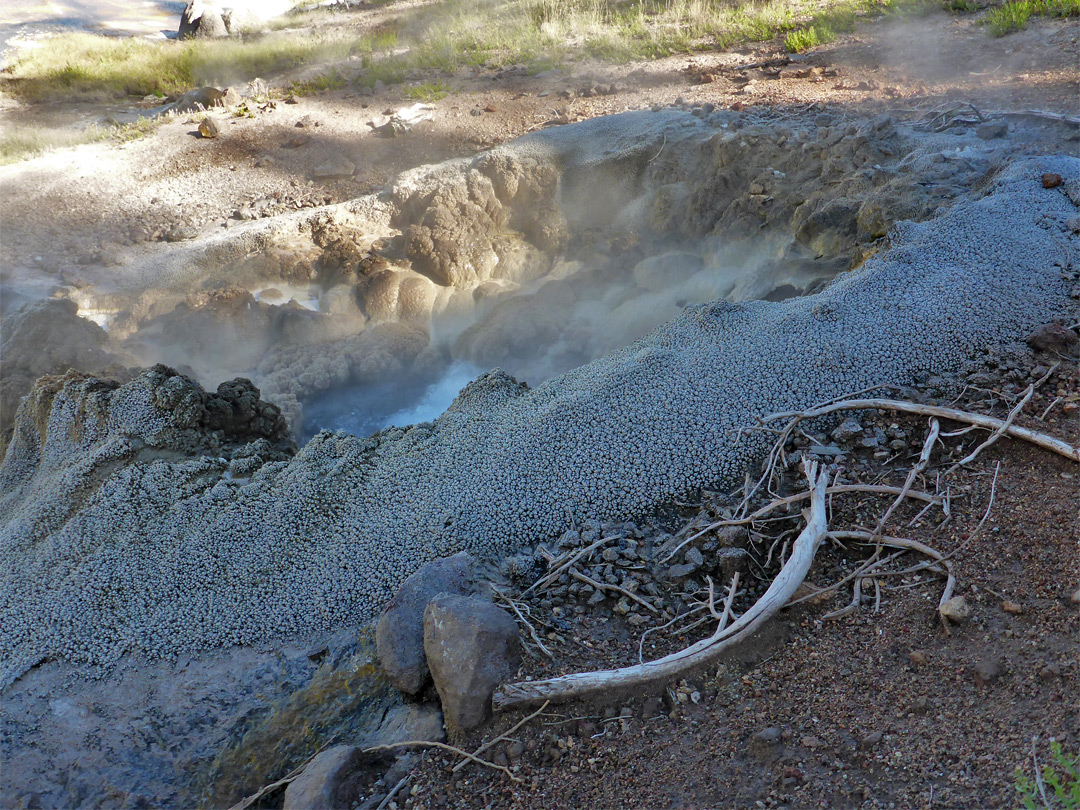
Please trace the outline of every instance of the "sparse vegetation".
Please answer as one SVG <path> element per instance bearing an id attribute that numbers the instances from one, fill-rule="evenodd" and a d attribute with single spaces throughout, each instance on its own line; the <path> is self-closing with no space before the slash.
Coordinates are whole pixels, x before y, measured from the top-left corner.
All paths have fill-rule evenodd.
<path id="1" fill-rule="evenodd" d="M 159 124 L 161 119 L 140 118 L 128 124 L 110 126 L 92 125 L 83 129 L 61 128 L 41 128 L 23 127 L 5 134 L 0 139 L 0 166 L 31 158 L 53 150 L 106 140 L 124 143 L 136 140 L 150 134 Z"/>
<path id="2" fill-rule="evenodd" d="M 324 40 L 306 36 L 268 36 L 246 39 L 155 41 L 134 38 L 118 39 L 83 33 L 68 33 L 45 40 L 40 46 L 26 51 L 5 71 L 4 84 L 8 90 L 29 101 L 63 98 L 112 98 L 124 96 L 170 95 L 207 83 L 226 84 L 236 81 L 246 82 L 252 78 L 309 62 L 330 61 L 347 56 L 352 43 L 346 40 Z"/>
<path id="3" fill-rule="evenodd" d="M 1037 761 L 1033 761 L 1032 777 L 1028 776 L 1023 768 L 1016 768 L 1014 779 L 1022 810 L 1080 810 L 1080 754 L 1070 757 L 1059 742 L 1051 742 L 1050 747 L 1050 762 L 1040 767 Z"/>
<path id="4" fill-rule="evenodd" d="M 326 63 L 326 72 L 293 84 L 292 93 L 302 95 L 338 88 L 355 79 L 362 87 L 427 79 L 422 73 L 451 72 L 465 66 L 519 64 L 539 70 L 582 57 L 619 61 L 735 45 L 745 41 L 765 41 L 786 33 L 787 49 L 797 51 L 820 45 L 853 28 L 857 17 L 895 10 L 922 0 L 836 0 L 822 9 L 806 0 L 768 0 L 753 4 L 732 4 L 726 0 L 509 0 L 493 7 L 465 0 L 448 0 L 433 20 L 430 6 L 405 13 L 397 22 L 357 37 L 322 37 L 295 31 L 221 40 L 155 41 L 108 38 L 81 33 L 60 35 L 23 54 L 6 72 L 5 85 L 26 100 L 159 95 L 171 95 L 204 83 L 240 83 L 303 64 Z M 1029 3 L 1077 4 L 1080 0 L 1023 0 Z M 357 72 L 347 65 L 359 56 Z"/>
<path id="5" fill-rule="evenodd" d="M 1010 0 L 1003 5 L 988 12 L 986 19 L 987 30 L 991 36 L 998 37 L 1025 29 L 1031 16 L 1067 17 L 1080 15 L 1080 0 Z"/>
<path id="6" fill-rule="evenodd" d="M 429 80 L 408 87 L 405 91 L 406 98 L 416 101 L 433 102 L 446 97 L 449 93 L 450 87 L 440 80 Z"/>

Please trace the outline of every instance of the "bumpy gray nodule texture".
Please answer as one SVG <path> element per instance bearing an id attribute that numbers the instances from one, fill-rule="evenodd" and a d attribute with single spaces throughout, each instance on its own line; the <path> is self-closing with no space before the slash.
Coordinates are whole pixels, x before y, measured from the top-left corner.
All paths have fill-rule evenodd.
<path id="1" fill-rule="evenodd" d="M 614 518 L 642 512 L 695 486 L 736 481 L 766 439 L 737 435 L 737 428 L 770 411 L 801 407 L 876 384 L 905 383 L 916 370 L 949 370 L 986 345 L 1016 339 L 1069 308 L 1061 268 L 1080 261 L 1076 237 L 1064 226 L 1080 200 L 1080 160 L 1059 157 L 1017 161 L 994 180 L 985 198 L 958 203 L 935 221 L 895 228 L 892 248 L 816 295 L 784 301 L 700 305 L 626 348 L 529 391 L 496 371 L 470 384 L 440 420 L 361 439 L 343 434 L 319 434 L 290 461 L 266 461 L 253 472 L 222 459 L 147 455 L 145 447 L 166 446 L 175 406 L 143 377 L 113 391 L 71 384 L 55 397 L 44 435 L 34 432 L 28 411 L 0 471 L 0 626 L 1 686 L 45 655 L 105 663 L 129 650 L 162 655 L 317 630 L 370 617 L 401 581 L 426 561 L 464 549 L 479 554 L 497 554 L 562 531 L 572 516 Z M 1043 190 L 1039 178 L 1050 170 L 1068 179 L 1061 189 Z"/>

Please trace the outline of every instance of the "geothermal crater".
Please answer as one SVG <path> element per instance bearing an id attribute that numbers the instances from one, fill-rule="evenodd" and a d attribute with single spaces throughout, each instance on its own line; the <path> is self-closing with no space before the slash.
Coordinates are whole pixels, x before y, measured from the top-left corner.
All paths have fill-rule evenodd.
<path id="1" fill-rule="evenodd" d="M 381 193 L 309 212 L 238 224 L 222 235 L 151 250 L 123 266 L 86 266 L 45 299 L 28 278 L 12 289 L 4 324 L 4 414 L 24 395 L 0 471 L 1 681 L 8 716 L 74 674 L 106 676 L 73 688 L 101 709 L 93 718 L 58 708 L 42 735 L 58 741 L 71 721 L 99 735 L 123 734 L 132 694 L 194 681 L 158 713 L 179 744 L 115 766 L 108 779 L 125 789 L 184 802 L 196 789 L 172 770 L 191 757 L 204 764 L 226 740 L 225 720 L 191 724 L 195 706 L 208 700 L 224 718 L 266 709 L 261 684 L 279 659 L 288 661 L 287 695 L 312 672 L 303 652 L 307 640 L 357 627 L 423 562 L 464 549 L 489 559 L 562 533 L 574 522 L 638 517 L 697 488 L 732 486 L 759 455 L 765 438 L 739 433 L 757 417 L 877 386 L 907 384 L 918 371 L 950 372 L 987 344 L 1015 340 L 1070 308 L 1063 271 L 1078 262 L 1078 243 L 1070 225 L 1080 202 L 1080 161 L 1068 157 L 1011 155 L 973 135 L 927 134 L 888 118 L 719 112 L 708 107 L 630 113 L 540 132 L 478 156 L 407 172 Z M 1043 188 L 1044 173 L 1061 174 L 1061 187 Z"/>

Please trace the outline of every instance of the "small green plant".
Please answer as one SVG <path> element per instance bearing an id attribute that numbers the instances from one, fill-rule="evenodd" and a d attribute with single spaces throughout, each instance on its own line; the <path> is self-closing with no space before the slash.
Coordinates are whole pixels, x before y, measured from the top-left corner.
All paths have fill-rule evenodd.
<path id="1" fill-rule="evenodd" d="M 292 82 L 291 93 L 297 96 L 306 96 L 344 87 L 348 80 L 340 71 L 335 68 L 307 79 Z"/>
<path id="2" fill-rule="evenodd" d="M 945 6 L 947 10 L 960 13 L 969 13 L 977 11 L 979 7 L 978 3 L 971 0 L 947 0 Z"/>
<path id="3" fill-rule="evenodd" d="M 433 102 L 444 98 L 449 94 L 450 90 L 446 84 L 440 80 L 430 80 L 408 87 L 405 91 L 405 97 L 411 100 L 426 102 Z"/>
<path id="4" fill-rule="evenodd" d="M 1032 16 L 1067 17 L 1080 15 L 1080 0 L 1010 0 L 1003 5 L 988 12 L 986 19 L 988 33 L 995 38 L 1025 29 Z"/>
<path id="5" fill-rule="evenodd" d="M 1080 810 L 1080 754 L 1070 757 L 1059 742 L 1051 742 L 1050 747 L 1050 762 L 1040 768 L 1033 747 L 1033 777 L 1027 776 L 1023 768 L 1018 767 L 1014 773 L 1014 782 L 1019 795 L 1020 807 L 1024 810 Z"/>

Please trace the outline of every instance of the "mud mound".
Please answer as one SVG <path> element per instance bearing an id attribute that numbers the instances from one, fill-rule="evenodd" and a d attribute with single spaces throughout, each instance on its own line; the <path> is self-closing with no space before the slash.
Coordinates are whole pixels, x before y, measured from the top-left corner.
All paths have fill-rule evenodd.
<path id="1" fill-rule="evenodd" d="M 716 303 L 697 306 L 626 348 L 529 391 L 498 371 L 470 384 L 440 420 L 362 438 L 323 432 L 288 462 L 251 444 L 228 460 L 209 455 L 139 457 L 134 447 L 172 447 L 207 412 L 198 390 L 158 368 L 113 391 L 87 380 L 66 380 L 48 402 L 42 385 L 21 412 L 15 440 L 0 472 L 0 573 L 7 585 L 0 604 L 0 650 L 8 662 L 3 683 L 45 656 L 100 663 L 132 650 L 155 656 L 315 631 L 369 617 L 395 586 L 425 561 L 462 549 L 488 556 L 561 533 L 574 516 L 606 519 L 634 515 L 697 486 L 732 483 L 761 448 L 753 438 L 737 439 L 737 429 L 768 411 L 797 408 L 869 386 L 906 383 L 917 371 L 949 371 L 987 344 L 1016 340 L 1071 307 L 1061 269 L 1080 259 L 1076 237 L 1065 224 L 1077 211 L 1080 161 L 1069 158 L 1018 159 L 977 201 L 962 201 L 936 220 L 896 227 L 891 247 L 814 295 L 778 302 Z M 1065 176 L 1064 187 L 1047 191 L 1039 179 L 1045 171 Z"/>

